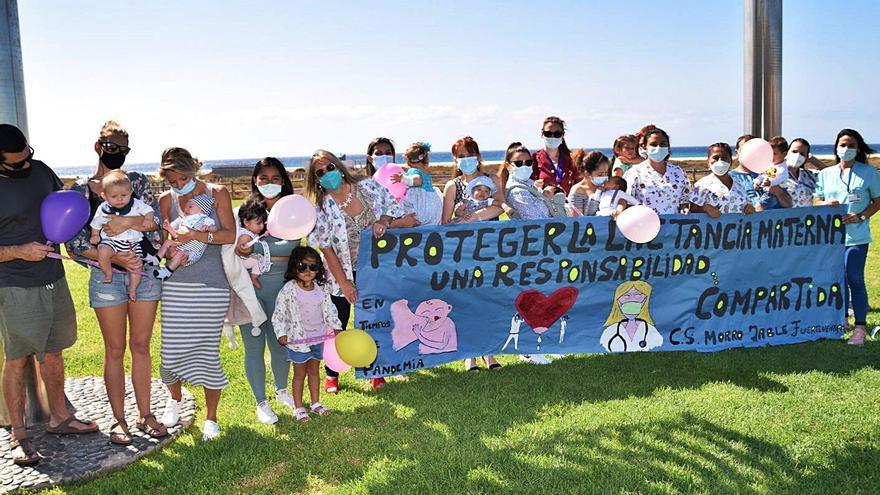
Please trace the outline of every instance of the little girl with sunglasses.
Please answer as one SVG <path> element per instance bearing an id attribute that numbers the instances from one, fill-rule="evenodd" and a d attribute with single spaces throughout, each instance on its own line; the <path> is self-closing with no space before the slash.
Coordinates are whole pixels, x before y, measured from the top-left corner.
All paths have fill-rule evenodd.
<path id="1" fill-rule="evenodd" d="M 319 402 L 319 365 L 322 358 L 324 341 L 342 328 L 337 311 L 326 288 L 325 270 L 319 253 L 311 247 L 299 246 L 292 251 L 285 277 L 286 283 L 278 294 L 272 322 L 279 344 L 288 348 L 288 360 L 294 364 L 294 373 L 291 386 L 295 405 L 294 416 L 297 421 L 309 421 L 309 413 L 302 405 L 304 383 L 307 376 L 311 401 L 310 412 L 323 417 L 331 412 Z"/>

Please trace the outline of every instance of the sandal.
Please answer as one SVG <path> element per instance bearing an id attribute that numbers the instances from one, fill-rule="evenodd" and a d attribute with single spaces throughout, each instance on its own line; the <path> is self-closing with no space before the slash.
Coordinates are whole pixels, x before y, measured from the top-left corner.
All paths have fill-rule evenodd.
<path id="1" fill-rule="evenodd" d="M 309 415 L 305 408 L 299 407 L 293 411 L 294 416 L 297 421 L 304 422 L 309 421 L 310 419 Z"/>
<path id="2" fill-rule="evenodd" d="M 72 413 L 71 415 L 54 427 L 47 425 L 46 429 L 46 433 L 59 435 L 64 434 L 84 434 L 93 433 L 98 431 L 98 425 L 90 420 L 79 420 Z M 83 424 L 91 427 L 85 429 L 81 429 L 70 426 L 73 421 L 77 421 Z"/>
<path id="3" fill-rule="evenodd" d="M 488 366 L 488 369 L 493 370 L 499 369 L 503 366 L 501 364 L 496 362 L 497 363 L 493 363 Z"/>
<path id="4" fill-rule="evenodd" d="M 323 405 L 319 402 L 315 402 L 310 406 L 310 410 L 319 416 L 326 416 L 330 414 L 330 410 Z"/>
<path id="5" fill-rule="evenodd" d="M 123 419 L 117 419 L 116 423 L 111 426 L 109 439 L 110 443 L 123 446 L 127 446 L 132 444 L 131 434 L 127 422 Z"/>
<path id="6" fill-rule="evenodd" d="M 14 464 L 20 466 L 31 466 L 40 462 L 43 457 L 34 447 L 32 441 L 28 436 L 20 439 L 12 439 L 11 446 L 11 457 Z M 15 455 L 19 449 L 23 455 Z"/>
<path id="7" fill-rule="evenodd" d="M 165 425 L 158 422 L 153 413 L 149 413 L 136 422 L 136 428 L 153 438 L 161 438 L 165 437 L 169 434 Z M 158 428 L 149 423 L 150 418 L 154 423 L 158 425 Z"/>

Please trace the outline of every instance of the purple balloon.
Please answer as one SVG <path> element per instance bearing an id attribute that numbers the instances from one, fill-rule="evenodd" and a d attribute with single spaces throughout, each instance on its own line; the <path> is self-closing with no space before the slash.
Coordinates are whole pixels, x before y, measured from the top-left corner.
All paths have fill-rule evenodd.
<path id="1" fill-rule="evenodd" d="M 51 192 L 41 203 L 40 216 L 44 235 L 47 240 L 57 244 L 65 243 L 79 233 L 89 219 L 90 213 L 90 206 L 88 200 L 80 193 L 68 190 Z"/>

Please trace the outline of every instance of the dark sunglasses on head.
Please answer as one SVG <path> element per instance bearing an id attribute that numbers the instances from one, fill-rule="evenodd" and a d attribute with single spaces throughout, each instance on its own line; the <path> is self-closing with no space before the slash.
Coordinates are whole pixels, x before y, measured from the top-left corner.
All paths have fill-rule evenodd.
<path id="1" fill-rule="evenodd" d="M 544 137 L 559 138 L 563 137 L 564 133 L 564 131 L 544 131 L 542 132 Z"/>
<path id="2" fill-rule="evenodd" d="M 313 272 L 318 272 L 319 268 L 320 268 L 318 264 L 309 264 L 302 262 L 298 262 L 297 265 L 297 270 L 300 272 L 304 272 L 307 270 Z"/>
<path id="3" fill-rule="evenodd" d="M 104 151 L 110 154 L 122 153 L 126 153 L 130 151 L 130 147 L 126 146 L 118 145 L 112 142 L 108 141 L 99 141 L 99 144 Z"/>
<path id="4" fill-rule="evenodd" d="M 526 159 L 528 160 L 518 160 L 512 161 L 510 162 L 516 166 L 516 167 L 529 166 L 529 167 L 533 166 L 534 162 L 534 160 L 530 159 Z"/>
<path id="5" fill-rule="evenodd" d="M 28 149 L 29 152 L 27 157 L 21 161 L 15 162 L 9 163 L 11 162 L 3 162 L 3 164 L 15 169 L 21 168 L 26 162 L 30 161 L 33 157 L 35 152 L 33 148 L 29 146 Z"/>
<path id="6" fill-rule="evenodd" d="M 328 163 L 324 169 L 320 169 L 315 171 L 315 175 L 319 178 L 323 176 L 324 174 L 328 172 L 336 169 L 336 166 L 332 163 Z"/>

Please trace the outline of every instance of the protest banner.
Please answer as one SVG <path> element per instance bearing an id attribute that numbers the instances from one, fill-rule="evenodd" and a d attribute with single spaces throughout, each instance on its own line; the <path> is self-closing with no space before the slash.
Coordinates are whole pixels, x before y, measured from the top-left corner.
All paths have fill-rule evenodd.
<path id="1" fill-rule="evenodd" d="M 374 377 L 403 374 L 457 360 L 484 355 L 553 353 L 566 354 L 659 351 L 719 351 L 732 348 L 788 344 L 842 336 L 845 322 L 844 247 L 845 228 L 839 207 L 817 207 L 769 211 L 750 215 L 724 215 L 714 219 L 704 215 L 664 215 L 660 234 L 649 244 L 634 244 L 624 238 L 610 217 L 582 217 L 528 221 L 490 222 L 389 230 L 382 238 L 373 238 L 369 230 L 363 233 L 357 272 L 358 299 L 354 325 L 368 332 L 378 344 L 378 357 L 370 367 L 358 369 L 358 377 Z"/>

